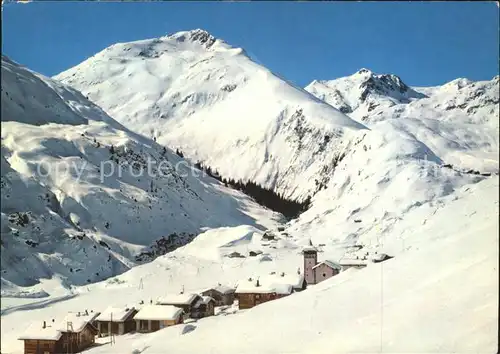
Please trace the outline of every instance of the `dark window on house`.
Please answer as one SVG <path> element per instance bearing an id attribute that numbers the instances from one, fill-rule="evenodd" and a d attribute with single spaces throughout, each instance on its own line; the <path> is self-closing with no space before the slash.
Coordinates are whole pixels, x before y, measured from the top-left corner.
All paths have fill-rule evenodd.
<path id="1" fill-rule="evenodd" d="M 326 277 L 326 273 L 323 273 L 323 277 Z"/>

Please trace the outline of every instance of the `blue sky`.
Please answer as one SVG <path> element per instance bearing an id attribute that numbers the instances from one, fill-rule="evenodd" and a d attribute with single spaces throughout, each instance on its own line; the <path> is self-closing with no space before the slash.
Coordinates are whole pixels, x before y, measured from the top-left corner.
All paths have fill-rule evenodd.
<path id="1" fill-rule="evenodd" d="M 289 2 L 283 1 L 263 2 L 89 2 L 38 1 L 27 4 L 7 4 L 3 11 L 2 50 L 4 54 L 36 71 L 51 76 L 77 64 L 113 43 L 157 37 L 174 32 L 197 28 L 204 29 L 234 46 L 243 47 L 254 59 L 278 74 L 303 87 L 314 79 L 329 79 L 349 75 L 364 67 L 376 72 L 397 74 L 408 84 L 416 86 L 429 86 L 441 84 L 459 77 L 466 77 L 473 80 L 487 80 L 498 74 L 499 53 L 498 46 L 499 10 L 494 2 Z"/>

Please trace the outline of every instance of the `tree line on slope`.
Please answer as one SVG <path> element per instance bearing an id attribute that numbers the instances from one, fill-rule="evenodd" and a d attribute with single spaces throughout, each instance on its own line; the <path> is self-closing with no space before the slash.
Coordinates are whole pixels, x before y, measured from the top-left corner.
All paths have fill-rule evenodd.
<path id="1" fill-rule="evenodd" d="M 206 165 L 200 162 L 196 162 L 194 167 L 204 172 L 211 177 L 216 179 L 223 183 L 226 187 L 230 187 L 240 191 L 253 198 L 257 203 L 281 214 L 290 219 L 296 218 L 303 212 L 309 208 L 311 200 L 310 196 L 303 201 L 292 200 L 285 198 L 282 194 L 274 192 L 272 189 L 263 187 L 256 183 L 251 181 L 235 180 L 231 178 L 224 178 L 217 171 Z M 176 149 L 176 154 L 180 157 L 184 157 L 183 153 L 178 149 Z"/>

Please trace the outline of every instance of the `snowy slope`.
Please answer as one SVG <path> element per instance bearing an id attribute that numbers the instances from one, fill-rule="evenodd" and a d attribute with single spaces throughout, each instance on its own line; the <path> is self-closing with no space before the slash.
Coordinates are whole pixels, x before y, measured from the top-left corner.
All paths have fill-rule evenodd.
<path id="1" fill-rule="evenodd" d="M 411 88 L 402 82 L 400 78 L 394 75 L 379 75 L 364 69 L 350 76 L 328 81 L 314 81 L 306 87 L 307 91 L 345 112 L 352 118 L 367 125 L 372 129 L 377 129 L 377 122 L 388 122 L 398 129 L 413 136 L 425 144 L 443 160 L 464 169 L 472 169 L 487 172 L 498 172 L 499 128 L 499 80 L 498 75 L 490 81 L 475 82 L 465 79 L 456 79 L 442 86 Z"/>
<path id="2" fill-rule="evenodd" d="M 64 286 L 94 282 L 125 271 L 136 264 L 135 256 L 163 237 L 170 238 L 166 248 L 185 243 L 207 228 L 247 224 L 262 230 L 275 224 L 280 220 L 280 215 L 264 209 L 240 193 L 226 188 L 214 179 L 204 176 L 170 151 L 151 140 L 130 132 L 75 90 L 18 65 L 7 58 L 2 56 L 2 102 L 1 199 L 2 295 L 20 294 L 23 290 L 18 287 L 26 287 L 27 296 L 44 295 L 44 282 L 50 278 Z M 146 172 L 150 160 L 151 174 Z M 119 173 L 118 164 L 123 167 Z"/>
<path id="3" fill-rule="evenodd" d="M 314 176 L 318 174 L 321 164 L 331 160 L 341 140 L 366 128 L 303 90 L 295 87 L 249 59 L 242 49 L 232 47 L 202 30 L 193 30 L 155 39 L 113 45 L 74 67 L 56 76 L 61 81 L 78 89 L 99 105 L 109 114 L 130 129 L 149 137 L 156 137 L 158 142 L 174 148 L 178 147 L 193 161 L 201 160 L 227 177 L 254 181 L 290 197 L 303 199 L 315 189 Z"/>
<path id="4" fill-rule="evenodd" d="M 379 264 L 370 264 L 365 269 L 348 271 L 302 292 L 243 311 L 224 311 L 217 316 L 182 325 L 171 327 L 152 334 L 133 334 L 117 337 L 113 347 L 108 343 L 93 349 L 89 353 L 131 352 L 154 353 L 172 352 L 179 353 L 310 353 L 353 352 L 433 352 L 484 353 L 491 352 L 497 347 L 498 313 L 498 207 L 499 177 L 492 177 L 471 186 L 466 186 L 445 197 L 436 199 L 437 205 L 411 209 L 393 228 L 381 230 L 385 243 L 379 249 L 389 251 L 396 258 Z M 295 243 L 299 238 L 279 241 L 275 249 L 265 246 L 258 235 L 251 236 L 251 242 L 272 255 L 273 261 L 262 263 L 257 256 L 240 259 L 222 258 L 217 261 L 206 258 L 205 252 L 214 252 L 232 239 L 236 241 L 255 231 L 250 228 L 235 228 L 209 231 L 186 246 L 108 281 L 76 289 L 72 298 L 59 297 L 46 301 L 23 302 L 18 299 L 2 299 L 2 353 L 22 353 L 22 342 L 16 340 L 29 321 L 63 317 L 68 311 L 103 310 L 108 306 L 131 306 L 184 288 L 187 292 L 220 283 L 230 285 L 245 277 L 267 274 L 272 271 L 291 273 L 301 265 L 301 257 Z M 335 254 L 326 251 L 319 254 L 320 260 L 328 258 L 339 259 Z M 244 246 L 237 241 L 232 247 L 236 248 Z"/>

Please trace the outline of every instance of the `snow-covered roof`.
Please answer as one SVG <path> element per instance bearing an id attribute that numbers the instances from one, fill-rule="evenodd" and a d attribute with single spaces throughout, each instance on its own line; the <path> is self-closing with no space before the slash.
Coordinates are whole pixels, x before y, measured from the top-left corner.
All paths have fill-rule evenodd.
<path id="1" fill-rule="evenodd" d="M 186 293 L 184 294 L 171 294 L 158 298 L 157 303 L 157 304 L 162 305 L 162 304 L 169 305 L 190 305 L 199 295 L 191 293 Z"/>
<path id="2" fill-rule="evenodd" d="M 252 279 L 252 280 L 245 279 L 239 282 L 236 289 L 236 293 L 268 293 L 287 294 L 291 294 L 293 290 L 293 287 L 290 283 L 286 282 L 286 278 L 278 277 L 270 277 L 266 276 L 266 277 L 259 278 L 259 286 L 257 286 L 257 280 Z"/>
<path id="3" fill-rule="evenodd" d="M 371 260 L 375 262 L 379 261 L 383 261 L 389 258 L 393 258 L 388 255 L 384 253 L 378 253 L 380 254 L 375 254 L 371 256 Z"/>
<path id="4" fill-rule="evenodd" d="M 315 247 L 311 246 L 306 246 L 308 247 L 304 247 L 302 250 L 302 252 L 316 252 L 318 251 Z"/>
<path id="5" fill-rule="evenodd" d="M 212 297 L 208 296 L 201 296 L 201 299 L 193 306 L 196 308 L 197 308 L 203 304 L 203 305 L 207 305 L 210 301 L 215 301 Z"/>
<path id="6" fill-rule="evenodd" d="M 338 262 L 338 263 L 340 266 L 357 265 L 361 265 L 365 266 L 367 265 L 367 261 L 356 259 L 343 259 Z"/>
<path id="7" fill-rule="evenodd" d="M 138 313 L 134 317 L 134 319 L 139 320 L 175 320 L 182 314 L 183 310 L 177 307 L 169 305 L 147 305 L 140 309 Z"/>
<path id="8" fill-rule="evenodd" d="M 275 274 L 271 274 L 260 278 L 261 281 L 266 283 L 287 284 L 291 285 L 294 288 L 301 288 L 303 284 L 304 278 L 303 274 L 291 273 L 277 273 Z"/>
<path id="9" fill-rule="evenodd" d="M 39 321 L 31 323 L 23 334 L 18 338 L 21 340 L 28 340 L 32 339 L 45 340 L 57 340 L 61 337 L 62 333 L 70 330 L 73 332 L 79 332 L 83 330 L 86 325 L 96 319 L 99 314 L 98 312 L 94 313 L 76 312 L 69 312 L 62 320 L 56 321 L 45 321 L 47 327 L 43 328 L 43 321 Z M 69 328 L 68 323 L 72 323 Z"/>
<path id="10" fill-rule="evenodd" d="M 59 329 L 63 332 L 68 331 L 68 323 L 71 323 L 71 332 L 80 332 L 87 324 L 87 323 L 91 322 L 96 319 L 99 314 L 98 312 L 85 314 L 85 312 L 69 312 L 63 319 L 59 324 Z"/>
<path id="11" fill-rule="evenodd" d="M 211 301 L 215 301 L 212 297 L 208 296 L 201 296 L 202 300 L 201 301 L 202 303 L 207 304 Z"/>
<path id="12" fill-rule="evenodd" d="M 219 286 L 206 288 L 200 291 L 200 293 L 210 290 L 214 290 L 219 292 L 223 294 L 229 294 L 234 292 L 236 288 L 224 285 L 217 285 Z"/>
<path id="13" fill-rule="evenodd" d="M 229 294 L 234 292 L 236 288 L 223 285 L 220 285 L 216 287 L 213 289 L 223 294 Z"/>
<path id="14" fill-rule="evenodd" d="M 25 331 L 18 339 L 21 340 L 30 340 L 34 339 L 39 340 L 52 340 L 56 341 L 59 340 L 62 334 L 59 329 L 57 324 L 51 323 L 46 322 L 46 326 L 47 327 L 43 328 L 43 321 L 37 321 L 31 323 Z"/>
<path id="15" fill-rule="evenodd" d="M 257 280 L 253 279 L 251 280 L 245 279 L 239 282 L 235 292 L 238 293 L 271 293 L 275 292 L 275 287 L 271 284 L 264 284 L 259 280 L 257 283 Z M 259 285 L 257 285 L 258 282 Z"/>
<path id="16" fill-rule="evenodd" d="M 277 283 L 273 284 L 275 290 L 274 292 L 278 294 L 284 295 L 288 295 L 292 293 L 293 289 L 292 285 L 288 284 L 282 284 Z"/>
<path id="17" fill-rule="evenodd" d="M 329 260 L 325 260 L 315 265 L 312 269 L 314 269 L 318 267 L 323 264 L 333 269 L 336 269 L 341 270 L 342 268 L 343 267 L 339 264 L 335 262 Z"/>
<path id="18" fill-rule="evenodd" d="M 135 309 L 134 307 L 128 308 L 123 308 L 111 307 L 111 306 L 107 308 L 95 319 L 98 321 L 105 321 L 122 322 L 126 320 L 133 312 Z"/>

